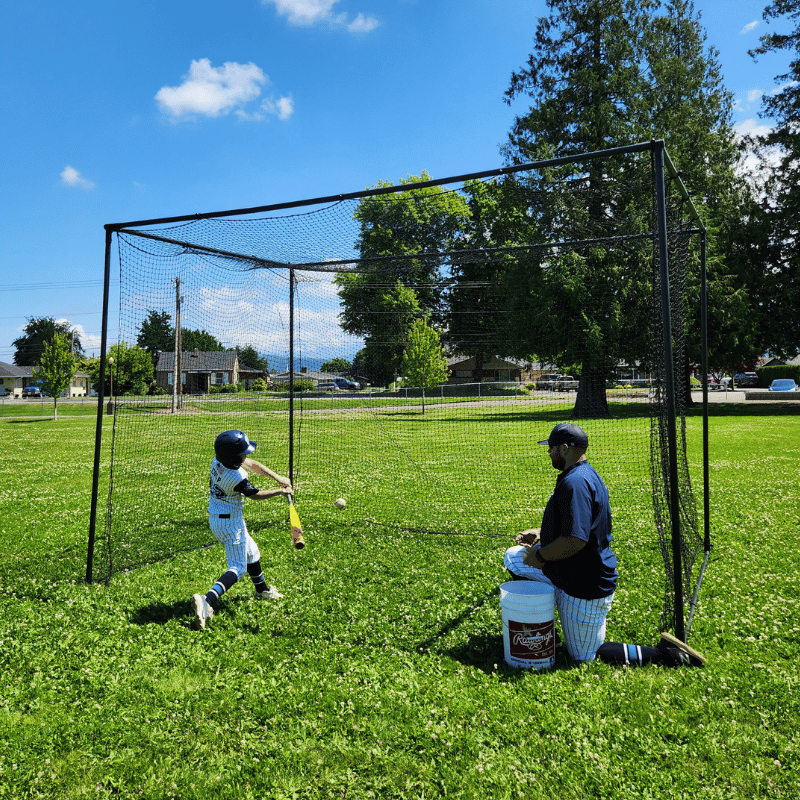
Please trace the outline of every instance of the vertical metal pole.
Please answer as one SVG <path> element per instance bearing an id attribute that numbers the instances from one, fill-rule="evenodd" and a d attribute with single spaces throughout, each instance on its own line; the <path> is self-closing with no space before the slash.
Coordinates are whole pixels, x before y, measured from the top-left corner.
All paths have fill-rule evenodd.
<path id="1" fill-rule="evenodd" d="M 700 238 L 701 252 L 701 320 L 702 356 L 702 366 L 704 378 L 703 405 L 703 469 L 704 491 L 704 549 L 706 553 L 711 550 L 710 532 L 710 502 L 709 473 L 709 435 L 707 378 L 708 374 L 708 341 L 707 318 L 708 295 L 707 290 L 706 231 L 701 231 Z"/>
<path id="2" fill-rule="evenodd" d="M 173 382 L 172 409 L 172 413 L 175 413 L 178 409 L 182 408 L 182 350 L 181 315 L 180 311 L 181 301 L 180 278 L 175 278 L 176 292 L 175 328 L 174 345 Z"/>
<path id="3" fill-rule="evenodd" d="M 672 337 L 666 206 L 664 170 L 664 141 L 654 141 L 653 146 L 653 158 L 655 171 L 662 310 L 666 405 L 669 466 L 668 493 L 672 538 L 675 634 L 680 640 L 685 640 L 684 606 L 682 589 L 683 575 L 680 544 L 681 540 L 680 499 L 678 493 L 678 467 L 674 363 Z"/>
<path id="4" fill-rule="evenodd" d="M 86 582 L 91 584 L 93 573 L 93 559 L 96 534 L 97 509 L 103 420 L 104 402 L 104 381 L 106 362 L 109 294 L 112 236 L 112 230 L 106 229 L 104 280 L 100 359 L 94 459 L 91 498 L 90 519 L 87 549 Z"/>
<path id="5" fill-rule="evenodd" d="M 294 294 L 295 282 L 294 269 L 290 267 L 289 272 L 289 477 L 294 487 Z"/>

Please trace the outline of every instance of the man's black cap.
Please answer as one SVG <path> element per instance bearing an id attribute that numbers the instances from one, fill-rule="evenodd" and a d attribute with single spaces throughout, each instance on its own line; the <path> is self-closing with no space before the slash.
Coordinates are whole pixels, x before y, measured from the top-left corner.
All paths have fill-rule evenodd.
<path id="1" fill-rule="evenodd" d="M 562 423 L 555 426 L 551 432 L 548 440 L 539 441 L 538 444 L 542 445 L 555 446 L 563 444 L 578 447 L 588 447 L 588 436 L 584 430 L 578 425 L 571 423 Z"/>

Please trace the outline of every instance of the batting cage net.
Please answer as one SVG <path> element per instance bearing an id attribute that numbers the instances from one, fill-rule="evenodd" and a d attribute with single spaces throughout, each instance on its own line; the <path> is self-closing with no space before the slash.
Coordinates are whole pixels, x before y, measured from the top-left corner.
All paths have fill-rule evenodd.
<path id="1" fill-rule="evenodd" d="M 618 546 L 638 553 L 633 569 L 655 590 L 654 608 L 664 605 L 660 625 L 674 625 L 675 584 L 689 597 L 696 555 L 702 550 L 686 445 L 688 277 L 695 269 L 692 208 L 678 179 L 667 176 L 661 193 L 652 145 L 510 168 L 446 181 L 418 180 L 339 197 L 151 224 L 111 226 L 117 247 L 120 291 L 118 340 L 106 348 L 106 391 L 113 379 L 113 436 L 105 513 L 99 503 L 87 576 L 94 581 L 212 543 L 207 516 L 208 472 L 217 433 L 239 428 L 259 444 L 254 457 L 291 480 L 309 544 L 335 533 L 370 526 L 404 535 L 450 535 L 454 554 L 494 537 L 499 556 L 518 531 L 538 525 L 556 476 L 545 450 L 537 445 L 556 423 L 576 419 L 589 434 L 588 457 L 609 487 Z M 286 529 L 286 503 L 249 503 L 247 516 L 250 529 Z M 678 531 L 682 575 L 675 581 L 674 532 Z M 335 499 L 346 498 L 346 512 L 335 508 Z M 678 436 L 670 452 L 671 424 Z"/>

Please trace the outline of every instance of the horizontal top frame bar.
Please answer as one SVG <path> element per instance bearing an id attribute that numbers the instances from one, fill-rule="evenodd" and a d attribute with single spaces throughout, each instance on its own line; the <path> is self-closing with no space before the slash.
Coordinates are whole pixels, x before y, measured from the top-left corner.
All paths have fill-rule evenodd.
<path id="1" fill-rule="evenodd" d="M 125 229 L 170 224 L 225 217 L 243 216 L 314 205 L 319 205 L 422 188 L 512 174 L 518 172 L 545 168 L 655 149 L 659 147 L 664 148 L 664 140 L 653 141 L 572 156 L 567 156 L 446 178 L 409 184 L 403 184 L 350 193 L 248 208 L 126 222 L 107 224 L 103 227 L 108 231 L 121 231 Z M 696 210 L 678 172 L 664 149 L 666 169 L 672 179 L 677 181 L 681 195 L 689 204 L 692 216 L 704 231 L 705 227 Z"/>

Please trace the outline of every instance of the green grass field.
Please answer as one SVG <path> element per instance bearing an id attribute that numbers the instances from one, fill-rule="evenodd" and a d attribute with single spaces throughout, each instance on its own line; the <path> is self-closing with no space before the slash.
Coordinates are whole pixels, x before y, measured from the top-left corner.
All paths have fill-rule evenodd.
<path id="1" fill-rule="evenodd" d="M 788 798 L 797 796 L 798 657 L 800 653 L 800 416 L 794 406 L 713 405 L 711 428 L 711 515 L 714 546 L 690 640 L 710 660 L 705 670 L 615 669 L 599 663 L 575 668 L 559 654 L 555 670 L 540 675 L 505 666 L 498 594 L 506 538 L 421 535 L 357 522 L 357 502 L 338 515 L 312 503 L 301 508 L 309 546 L 298 552 L 289 547 L 284 504 L 268 500 L 256 531 L 268 577 L 287 596 L 279 602 L 259 604 L 245 581 L 226 595 L 219 614 L 204 633 L 189 629 L 191 593 L 205 591 L 225 566 L 221 548 L 201 549 L 115 577 L 107 587 L 74 580 L 85 560 L 95 423 L 93 413 L 64 414 L 60 403 L 59 420 L 0 418 L 5 467 L 0 506 L 0 798 L 379 798 Z M 622 579 L 609 620 L 609 639 L 655 643 L 660 597 L 646 525 L 638 528 L 629 510 L 621 514 L 618 547 Z M 689 453 L 699 503 L 701 418 L 688 419 Z M 414 494 L 404 483 L 394 491 Z"/>

